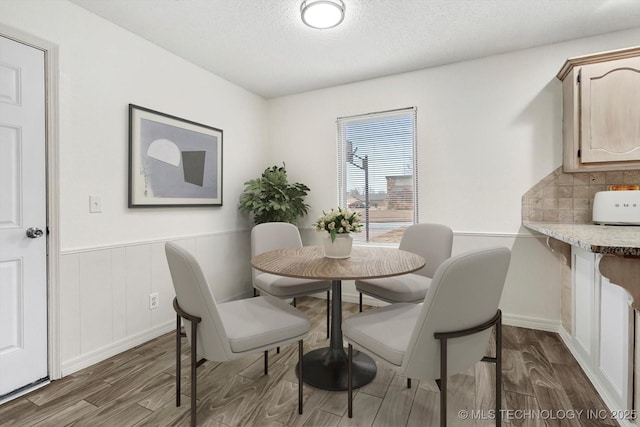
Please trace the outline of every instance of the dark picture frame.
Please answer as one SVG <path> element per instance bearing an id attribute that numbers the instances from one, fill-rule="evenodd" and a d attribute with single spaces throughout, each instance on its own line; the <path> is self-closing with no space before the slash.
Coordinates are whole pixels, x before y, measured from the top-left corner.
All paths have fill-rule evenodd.
<path id="1" fill-rule="evenodd" d="M 129 193 L 128 204 L 129 208 L 149 207 L 222 206 L 222 160 L 223 130 L 135 105 L 129 103 Z"/>

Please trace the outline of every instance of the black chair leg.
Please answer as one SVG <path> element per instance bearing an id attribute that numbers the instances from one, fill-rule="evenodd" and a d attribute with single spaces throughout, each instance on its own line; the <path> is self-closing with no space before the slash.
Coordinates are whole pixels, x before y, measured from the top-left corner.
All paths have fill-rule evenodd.
<path id="1" fill-rule="evenodd" d="M 446 427 L 447 423 L 447 414 L 446 416 L 447 408 L 447 343 L 447 339 L 441 339 L 440 348 L 441 346 L 440 374 L 440 378 L 438 384 L 440 391 L 440 427 Z"/>
<path id="2" fill-rule="evenodd" d="M 434 333 L 434 337 L 440 341 L 440 378 L 435 381 L 440 389 L 440 427 L 446 427 L 447 423 L 447 376 L 448 370 L 447 365 L 448 339 L 468 336 L 495 327 L 496 335 L 496 353 L 495 357 L 484 356 L 481 360 L 487 362 L 493 362 L 496 366 L 496 377 L 495 392 L 496 402 L 495 406 L 496 416 L 496 425 L 501 426 L 501 401 L 502 397 L 501 392 L 502 378 L 501 374 L 502 368 L 502 341 L 501 318 L 501 311 L 498 309 L 495 316 L 485 323 L 461 330 L 448 332 Z"/>
<path id="3" fill-rule="evenodd" d="M 326 297 L 327 303 L 326 301 L 327 308 L 326 306 L 327 314 L 327 330 L 326 337 L 329 338 L 330 338 L 330 291 L 327 291 L 327 299 Z"/>
<path id="4" fill-rule="evenodd" d="M 296 298 L 293 298 L 293 307 L 296 307 Z"/>
<path id="5" fill-rule="evenodd" d="M 363 310 L 363 294 L 361 293 L 359 293 L 359 311 L 362 312 Z"/>
<path id="6" fill-rule="evenodd" d="M 198 364 L 197 359 L 197 323 L 191 322 L 191 390 L 191 426 L 196 427 L 196 406 L 197 388 L 196 384 L 197 380 L 197 372 L 196 372 Z"/>
<path id="7" fill-rule="evenodd" d="M 268 375 L 268 351 L 264 351 L 264 374 L 267 375 Z"/>
<path id="8" fill-rule="evenodd" d="M 407 378 L 407 388 L 411 388 L 412 387 L 411 378 Z"/>
<path id="9" fill-rule="evenodd" d="M 352 406 L 353 392 L 352 376 L 353 348 L 351 344 L 348 344 L 348 418 L 353 418 L 353 410 Z"/>
<path id="10" fill-rule="evenodd" d="M 197 368 L 207 360 L 204 358 L 197 362 L 197 324 L 201 322 L 201 318 L 196 316 L 191 315 L 183 311 L 180 307 L 176 298 L 174 298 L 173 305 L 177 314 L 176 323 L 176 389 L 177 393 L 176 400 L 176 405 L 180 406 L 180 383 L 181 351 L 181 346 L 180 337 L 187 336 L 185 327 L 185 333 L 180 333 L 181 325 L 181 317 L 189 321 L 191 326 L 190 328 L 191 340 L 190 358 L 191 362 L 191 392 L 190 425 L 196 427 L 196 409 L 197 387 Z"/>
<path id="11" fill-rule="evenodd" d="M 500 426 L 502 421 L 501 412 L 501 398 L 502 372 L 502 334 L 501 313 L 500 318 L 496 324 L 496 361 L 495 365 L 496 375 L 496 387 L 495 391 L 496 397 L 496 425 Z"/>
<path id="12" fill-rule="evenodd" d="M 299 357 L 298 368 L 298 389 L 299 387 L 298 394 L 298 413 L 301 414 L 303 413 L 303 339 L 298 342 Z"/>
<path id="13" fill-rule="evenodd" d="M 180 400 L 181 388 L 181 336 L 181 317 L 178 315 L 176 315 L 176 376 L 176 407 L 179 407 L 181 404 Z"/>

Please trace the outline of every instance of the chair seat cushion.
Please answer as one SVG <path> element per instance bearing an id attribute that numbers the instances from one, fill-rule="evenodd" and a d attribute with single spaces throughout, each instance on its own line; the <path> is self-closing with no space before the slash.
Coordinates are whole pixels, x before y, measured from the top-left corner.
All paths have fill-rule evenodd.
<path id="1" fill-rule="evenodd" d="M 400 303 L 355 314 L 344 320 L 342 327 L 343 335 L 345 339 L 359 349 L 366 348 L 368 351 L 394 365 L 401 366 L 414 328 L 422 308 L 422 304 L 404 303 Z"/>
<path id="2" fill-rule="evenodd" d="M 359 280 L 355 282 L 357 291 L 365 294 L 370 295 L 387 302 L 409 302 L 413 303 L 423 301 L 431 282 L 430 278 L 417 274 L 411 273 L 398 276 L 377 279 Z"/>
<path id="3" fill-rule="evenodd" d="M 254 286 L 258 289 L 270 295 L 280 298 L 287 298 L 306 295 L 329 290 L 331 285 L 330 282 L 287 277 L 280 276 L 268 273 L 261 273 L 256 276 L 254 280 Z"/>
<path id="4" fill-rule="evenodd" d="M 219 313 L 229 341 L 232 352 L 239 353 L 253 350 L 256 351 L 262 347 L 274 347 L 280 344 L 300 340 L 310 329 L 311 325 L 305 314 L 280 299 L 267 296 L 257 297 L 223 303 L 218 305 Z"/>

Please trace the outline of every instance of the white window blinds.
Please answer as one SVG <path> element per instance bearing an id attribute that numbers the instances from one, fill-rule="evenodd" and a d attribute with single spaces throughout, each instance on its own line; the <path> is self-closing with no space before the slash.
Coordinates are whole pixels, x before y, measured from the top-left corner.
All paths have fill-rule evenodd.
<path id="1" fill-rule="evenodd" d="M 363 232 L 353 235 L 354 241 L 364 243 L 399 243 L 403 230 L 417 221 L 417 170 L 416 141 L 416 108 L 398 110 L 339 118 L 337 122 L 338 128 L 338 165 L 339 205 L 360 212 L 364 228 Z"/>

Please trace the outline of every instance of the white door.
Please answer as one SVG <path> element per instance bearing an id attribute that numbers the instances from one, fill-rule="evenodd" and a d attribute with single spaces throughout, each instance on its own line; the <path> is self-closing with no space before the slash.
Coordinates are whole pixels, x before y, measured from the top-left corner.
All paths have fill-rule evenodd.
<path id="1" fill-rule="evenodd" d="M 44 52 L 0 36 L 0 397 L 20 388 L 47 377 L 47 315 L 46 234 L 45 111 Z"/>

